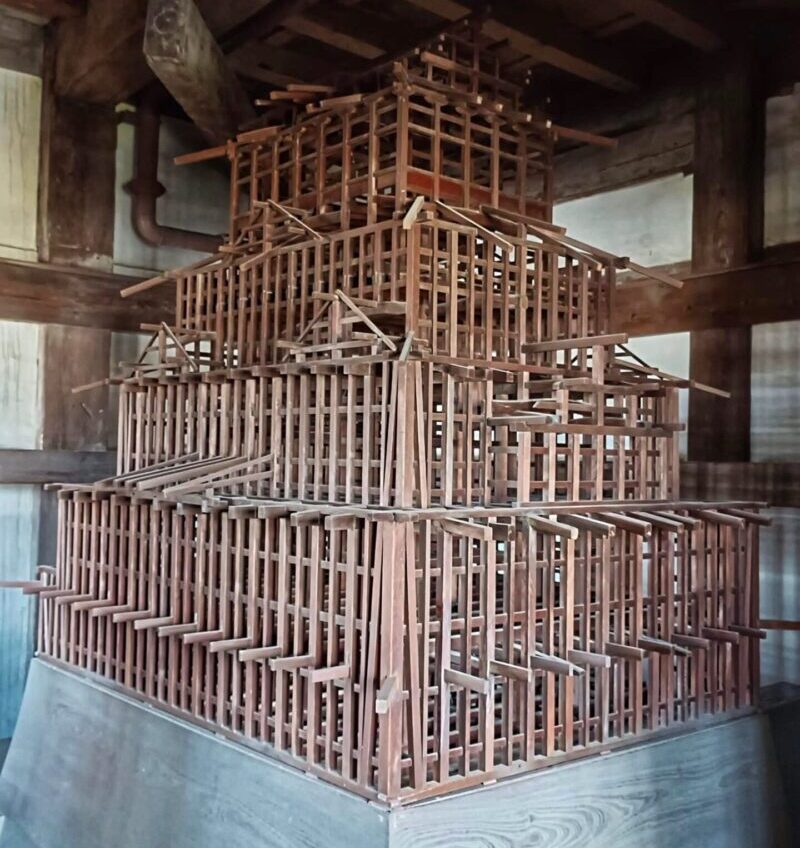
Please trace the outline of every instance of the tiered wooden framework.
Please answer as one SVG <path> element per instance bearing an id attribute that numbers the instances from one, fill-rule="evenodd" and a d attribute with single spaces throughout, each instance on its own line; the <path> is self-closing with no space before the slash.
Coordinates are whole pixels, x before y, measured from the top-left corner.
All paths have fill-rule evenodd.
<path id="1" fill-rule="evenodd" d="M 480 31 L 468 26 L 382 71 L 376 91 L 328 98 L 312 90 L 288 92 L 307 105 L 302 121 L 245 134 L 227 147 L 233 167 L 230 239 L 215 257 L 134 288 L 176 281 L 176 324 L 152 325 L 152 344 L 120 385 L 118 475 L 90 486 L 60 487 L 58 562 L 19 586 L 40 598 L 39 655 L 94 673 L 161 706 L 376 800 L 403 803 L 596 752 L 685 722 L 756 704 L 759 677 L 758 574 L 759 504 L 680 502 L 677 453 L 677 389 L 690 383 L 646 366 L 608 329 L 617 269 L 640 266 L 577 241 L 551 222 L 552 126 L 519 108 L 518 93 L 498 78 Z"/>

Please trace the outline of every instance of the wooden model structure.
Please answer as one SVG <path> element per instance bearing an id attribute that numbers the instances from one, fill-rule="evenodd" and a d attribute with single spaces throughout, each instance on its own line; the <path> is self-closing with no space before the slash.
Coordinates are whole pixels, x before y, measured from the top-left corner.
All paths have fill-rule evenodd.
<path id="1" fill-rule="evenodd" d="M 552 222 L 552 146 L 561 129 L 520 108 L 518 90 L 503 81 L 480 29 L 467 24 L 377 73 L 377 89 L 348 96 L 297 86 L 284 97 L 306 109 L 293 123 L 246 132 L 226 148 L 233 167 L 229 239 L 211 259 L 145 284 L 175 280 L 175 325 L 154 325 L 150 351 L 121 383 L 118 475 L 91 485 L 60 488 L 58 563 L 23 589 L 40 597 L 39 655 L 101 676 L 162 707 L 370 798 L 403 803 L 553 764 L 709 714 L 753 706 L 758 692 L 758 505 L 681 503 L 678 489 L 677 388 L 688 383 L 648 367 L 625 349 L 626 337 L 608 334 L 617 270 L 639 266 L 574 240 Z"/>

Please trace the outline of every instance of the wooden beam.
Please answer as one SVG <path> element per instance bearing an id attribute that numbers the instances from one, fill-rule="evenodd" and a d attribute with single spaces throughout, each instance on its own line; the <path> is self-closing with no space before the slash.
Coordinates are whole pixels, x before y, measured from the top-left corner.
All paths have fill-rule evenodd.
<path id="1" fill-rule="evenodd" d="M 275 0 L 241 21 L 220 39 L 220 45 L 224 53 L 229 53 L 240 47 L 247 42 L 264 38 L 281 25 L 288 18 L 294 15 L 300 15 L 306 9 L 314 5 L 317 0 Z"/>
<path id="2" fill-rule="evenodd" d="M 681 498 L 693 500 L 723 499 L 766 502 L 775 507 L 800 507 L 800 462 L 760 462 L 756 463 L 698 462 L 681 463 Z"/>
<path id="3" fill-rule="evenodd" d="M 357 30 L 353 32 L 346 32 L 339 28 L 335 28 L 322 24 L 312 17 L 296 15 L 286 19 L 282 25 L 296 34 L 306 36 L 348 53 L 371 60 L 383 55 L 385 51 L 379 47 L 363 39 L 358 37 Z"/>
<path id="4" fill-rule="evenodd" d="M 727 55 L 706 74 L 698 88 L 695 118 L 692 265 L 698 271 L 732 268 L 748 261 L 763 243 L 763 134 L 765 101 L 757 96 L 755 63 L 745 52 Z M 709 329 L 693 334 L 691 339 L 689 376 L 693 380 L 727 389 L 731 394 L 730 401 L 696 391 L 690 395 L 688 431 L 688 457 L 698 461 L 748 461 L 750 451 L 750 410 L 751 334 L 748 327 L 734 330 Z"/>
<path id="5" fill-rule="evenodd" d="M 73 17 L 81 15 L 84 11 L 85 5 L 84 0 L 1 0 L 0 5 L 48 20 L 55 18 Z"/>
<path id="6" fill-rule="evenodd" d="M 623 8 L 632 13 L 641 20 L 648 22 L 678 39 L 706 52 L 710 52 L 720 49 L 723 45 L 723 40 L 713 27 L 697 15 L 697 6 L 703 7 L 707 4 L 690 3 L 677 0 L 615 0 L 615 5 Z"/>
<path id="7" fill-rule="evenodd" d="M 497 41 L 507 41 L 510 47 L 536 60 L 613 90 L 627 92 L 635 90 L 638 85 L 618 58 L 605 48 L 580 31 L 563 23 L 554 16 L 525 4 L 502 1 L 492 4 L 491 15 L 483 24 L 483 32 Z M 406 0 L 414 5 L 450 20 L 457 20 L 478 8 L 477 4 L 467 5 L 449 0 Z"/>
<path id="8" fill-rule="evenodd" d="M 44 28 L 32 21 L 0 9 L 0 67 L 31 75 L 42 76 L 43 41 Z"/>
<path id="9" fill-rule="evenodd" d="M 255 114 L 242 87 L 233 71 L 226 64 L 224 56 L 193 0 L 149 0 L 144 39 L 144 53 L 149 66 L 198 127 L 213 141 L 223 141 L 235 135 L 240 125 L 253 118 Z"/>
<path id="10" fill-rule="evenodd" d="M 138 282 L 137 278 L 68 266 L 0 260 L 0 319 L 62 324 L 134 332 L 138 332 L 141 323 L 158 323 L 174 314 L 174 293 L 171 286 L 160 286 L 129 300 L 123 300 L 118 293 L 122 287 Z"/>
<path id="11" fill-rule="evenodd" d="M 800 275 L 800 258 L 787 258 L 756 263 L 718 271 L 680 275 L 686 285 L 680 290 L 645 282 L 624 282 L 616 290 L 612 320 L 612 331 L 638 336 L 722 328 L 741 328 L 763 323 L 800 319 L 800 288 L 796 285 Z"/>
<path id="12" fill-rule="evenodd" d="M 618 146 L 610 149 L 593 146 L 582 146 L 557 155 L 555 159 L 555 181 L 554 190 L 556 202 L 594 195 L 677 173 L 691 172 L 694 147 L 694 115 L 686 112 L 675 119 L 651 124 L 617 136 Z"/>
<path id="13" fill-rule="evenodd" d="M 85 15 L 61 20 L 56 30 L 56 58 L 55 89 L 57 94 L 96 103 L 115 104 L 125 99 L 138 90 L 152 78 L 142 51 L 142 34 L 146 12 L 146 0 L 89 0 Z"/>
<path id="14" fill-rule="evenodd" d="M 112 475 L 116 467 L 116 451 L 31 450 L 13 449 L 0 449 L 0 484 L 43 484 L 56 482 L 73 483 L 86 483 Z"/>

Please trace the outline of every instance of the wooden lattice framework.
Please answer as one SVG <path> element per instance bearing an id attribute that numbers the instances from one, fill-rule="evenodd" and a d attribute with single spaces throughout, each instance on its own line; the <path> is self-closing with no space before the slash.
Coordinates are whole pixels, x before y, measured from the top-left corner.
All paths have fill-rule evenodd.
<path id="1" fill-rule="evenodd" d="M 617 269 L 640 267 L 571 238 L 551 221 L 552 126 L 520 108 L 518 92 L 500 80 L 480 32 L 470 25 L 380 72 L 375 90 L 327 99 L 307 90 L 302 121 L 247 133 L 227 146 L 232 165 L 231 236 L 216 256 L 133 288 L 176 282 L 175 324 L 152 325 L 152 344 L 121 382 L 117 476 L 90 486 L 60 487 L 58 562 L 19 587 L 40 598 L 39 655 L 100 676 L 160 706 L 375 800 L 403 803 L 582 756 L 707 716 L 754 706 L 759 682 L 758 573 L 759 504 L 701 504 L 679 500 L 677 389 L 691 384 L 641 363 L 609 329 Z"/>

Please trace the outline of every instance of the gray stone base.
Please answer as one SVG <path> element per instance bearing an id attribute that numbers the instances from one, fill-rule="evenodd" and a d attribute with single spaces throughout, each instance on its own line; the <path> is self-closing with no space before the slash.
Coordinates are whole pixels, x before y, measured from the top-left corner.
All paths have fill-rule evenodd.
<path id="1" fill-rule="evenodd" d="M 607 848 L 784 848 L 796 843 L 789 837 L 784 788 L 768 716 L 751 715 L 443 798 L 389 811 L 70 672 L 36 659 L 32 664 L 20 719 L 0 780 L 0 814 L 7 816 L 0 830 L 0 848 L 276 848 L 384 848 L 575 847 Z M 783 733 L 792 732 L 800 739 L 800 707 L 795 703 L 779 723 Z"/>

